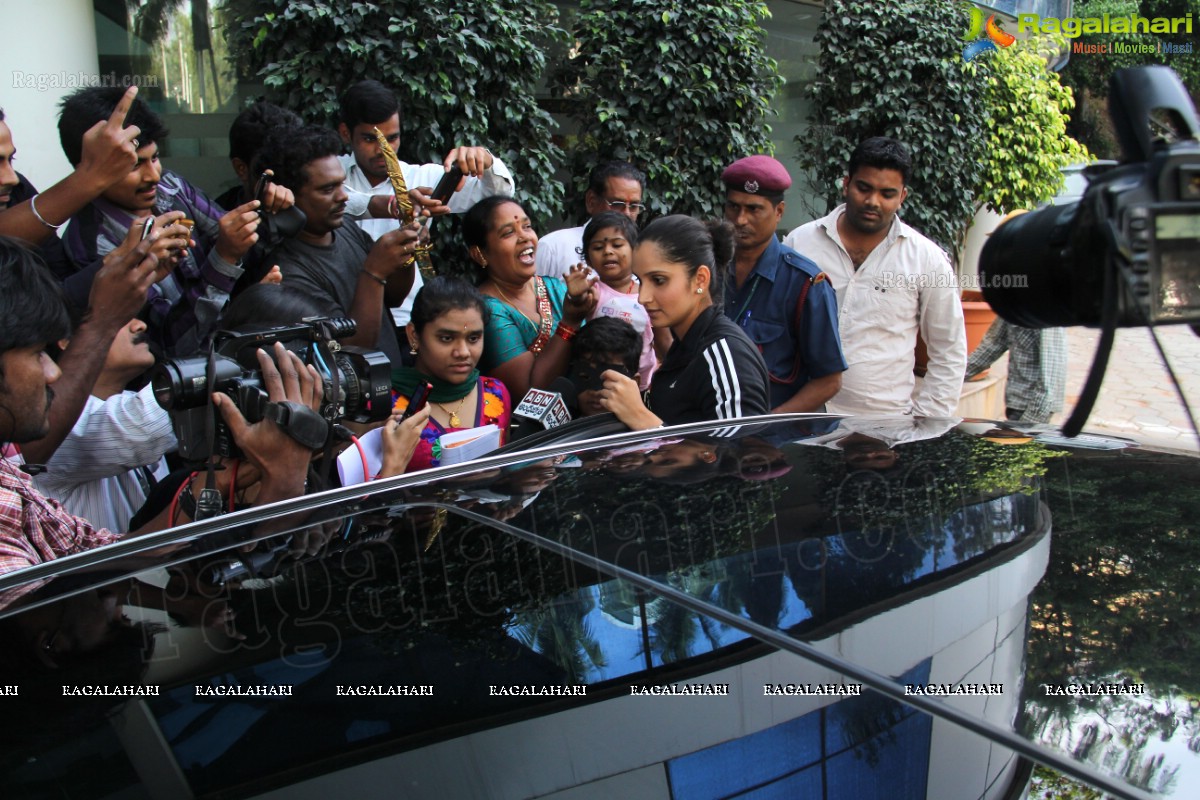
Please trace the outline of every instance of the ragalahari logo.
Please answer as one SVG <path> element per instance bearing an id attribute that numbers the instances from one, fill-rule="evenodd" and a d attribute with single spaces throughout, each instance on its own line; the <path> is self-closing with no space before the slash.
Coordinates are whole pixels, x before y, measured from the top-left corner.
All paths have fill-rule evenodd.
<path id="1" fill-rule="evenodd" d="M 989 16 L 985 24 L 982 10 L 974 6 L 969 11 L 970 18 L 967 32 L 962 39 L 970 43 L 963 49 L 963 59 L 968 62 L 984 53 L 997 51 L 1001 47 L 1007 47 L 1013 44 L 1016 40 L 1014 36 L 1007 33 L 1002 29 L 994 14 Z"/>

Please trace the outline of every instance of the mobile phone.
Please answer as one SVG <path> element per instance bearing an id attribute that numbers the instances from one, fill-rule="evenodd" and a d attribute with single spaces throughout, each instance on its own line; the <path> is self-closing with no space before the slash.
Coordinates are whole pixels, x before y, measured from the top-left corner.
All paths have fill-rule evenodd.
<path id="1" fill-rule="evenodd" d="M 149 236 L 155 222 L 155 218 L 152 213 L 144 223 L 140 238 L 140 242 L 146 240 Z"/>
<path id="2" fill-rule="evenodd" d="M 263 200 L 263 196 L 267 185 L 271 176 L 269 173 L 264 171 L 259 177 L 255 185 L 253 195 L 251 199 Z"/>
<path id="3" fill-rule="evenodd" d="M 446 203 L 456 188 L 464 173 L 457 165 L 453 165 L 442 177 L 434 189 L 430 197 L 442 203 Z"/>
<path id="4" fill-rule="evenodd" d="M 260 206 L 256 211 L 264 227 L 259 231 L 260 241 L 268 242 L 268 249 L 282 241 L 293 238 L 303 229 L 306 223 L 306 216 L 296 204 L 277 212 L 268 212 L 265 206 L 265 190 L 272 177 L 271 172 L 263 171 L 257 180 L 252 198 L 260 201 Z"/>
<path id="5" fill-rule="evenodd" d="M 406 408 L 401 417 L 400 422 L 402 422 L 415 414 L 421 410 L 426 406 L 429 393 L 433 386 L 427 382 L 423 382 L 417 386 L 410 397 Z"/>

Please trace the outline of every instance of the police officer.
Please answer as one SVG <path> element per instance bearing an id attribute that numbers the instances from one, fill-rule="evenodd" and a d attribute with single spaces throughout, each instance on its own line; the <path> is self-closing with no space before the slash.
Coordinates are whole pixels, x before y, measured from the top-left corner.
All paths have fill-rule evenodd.
<path id="1" fill-rule="evenodd" d="M 784 193 L 792 183 L 785 166 L 768 155 L 755 155 L 737 160 L 721 173 L 726 188 L 725 217 L 735 227 L 735 267 L 725 289 L 724 314 L 741 327 L 761 351 L 770 374 L 770 406 L 775 413 L 822 411 L 825 403 L 838 392 L 846 363 L 841 352 L 835 293 L 825 275 L 813 262 L 780 242 L 775 232 L 785 210 Z"/>

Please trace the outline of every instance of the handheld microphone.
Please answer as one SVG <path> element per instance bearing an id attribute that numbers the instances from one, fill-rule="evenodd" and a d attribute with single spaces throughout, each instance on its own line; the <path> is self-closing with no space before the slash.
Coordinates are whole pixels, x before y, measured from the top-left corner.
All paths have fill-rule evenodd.
<path id="1" fill-rule="evenodd" d="M 567 402 L 575 396 L 574 384 L 564 378 L 558 378 L 546 389 L 531 388 L 513 410 L 510 426 L 510 440 L 515 440 L 530 434 L 564 425 L 572 419 Z"/>

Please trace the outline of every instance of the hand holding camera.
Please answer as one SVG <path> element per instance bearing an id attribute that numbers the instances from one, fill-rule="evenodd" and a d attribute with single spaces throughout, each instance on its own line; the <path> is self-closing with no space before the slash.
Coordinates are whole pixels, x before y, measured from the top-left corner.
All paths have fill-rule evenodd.
<path id="1" fill-rule="evenodd" d="M 268 415 L 285 424 L 292 422 L 292 410 L 271 401 L 266 372 L 260 368 L 265 347 L 275 354 L 282 350 L 316 369 L 319 381 L 310 391 L 316 394 L 315 406 L 308 398 L 303 403 L 314 408 L 325 422 L 346 419 L 357 422 L 370 422 L 385 419 L 390 411 L 390 363 L 385 353 L 342 345 L 339 340 L 352 336 L 356 330 L 352 319 L 306 319 L 299 324 L 246 331 L 219 331 L 214 338 L 212 358 L 203 356 L 165 361 L 157 366 L 151 376 L 157 402 L 170 413 L 183 460 L 201 463 L 213 455 L 237 458 L 240 454 L 232 429 L 217 415 L 211 440 L 208 432 L 211 395 L 221 394 L 249 424 L 257 423 Z M 294 433 L 307 438 L 306 414 L 296 414 Z M 295 371 L 290 358 L 279 362 L 285 380 Z"/>
<path id="2" fill-rule="evenodd" d="M 213 400 L 235 442 L 245 457 L 260 470 L 264 477 L 263 482 L 286 494 L 295 495 L 302 493 L 312 450 L 289 435 L 273 421 L 266 418 L 252 424 L 247 421 L 231 397 L 214 391 Z M 297 355 L 287 350 L 281 341 L 274 344 L 274 359 L 263 349 L 257 350 L 257 359 L 267 397 L 271 403 L 297 403 L 315 412 L 320 409 L 324 393 L 322 380 L 315 367 L 303 363 Z"/>

